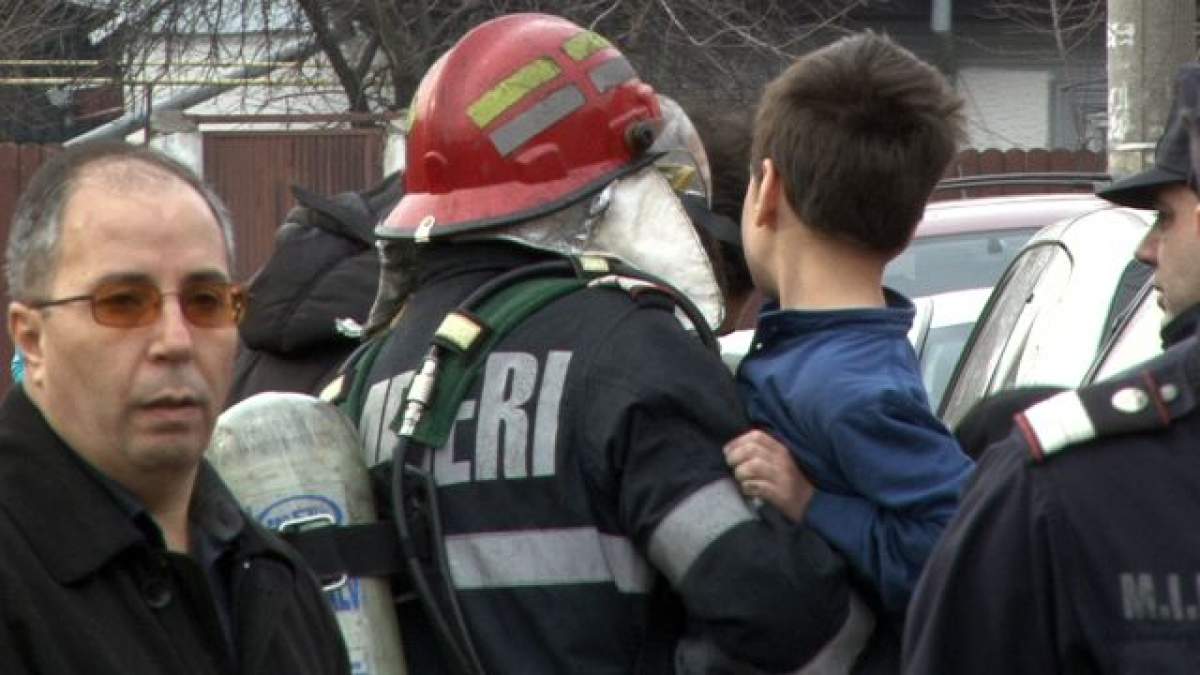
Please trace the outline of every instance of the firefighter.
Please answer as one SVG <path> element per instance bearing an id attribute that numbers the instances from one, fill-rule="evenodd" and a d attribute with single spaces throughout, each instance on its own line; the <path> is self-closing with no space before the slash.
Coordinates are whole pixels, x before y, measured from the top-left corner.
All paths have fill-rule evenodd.
<path id="1" fill-rule="evenodd" d="M 432 487 L 424 502 L 433 515 L 410 535 L 429 567 L 440 637 L 448 627 L 461 641 L 434 653 L 405 606 L 399 608 L 411 672 L 484 671 L 492 673 L 649 672 L 695 671 L 727 658 L 777 672 L 814 662 L 845 672 L 861 652 L 872 621 L 847 590 L 845 564 L 818 536 L 746 503 L 724 464 L 721 445 L 747 428 L 732 382 L 715 352 L 700 338 L 722 319 L 721 298 L 712 267 L 670 181 L 654 162 L 672 154 L 654 142 L 663 120 L 656 95 L 607 39 L 558 17 L 519 13 L 488 21 L 468 33 L 427 71 L 410 107 L 405 196 L 378 228 L 385 272 L 370 324 L 375 347 L 325 393 L 337 399 L 361 381 L 361 405 L 353 412 L 369 464 L 383 466 L 405 445 L 405 421 L 396 417 L 422 405 L 432 350 L 476 331 L 472 311 L 455 309 L 511 271 L 570 259 L 586 268 L 600 259 L 656 275 L 657 283 L 606 275 L 539 307 L 492 344 L 450 415 L 444 443 L 400 458 L 392 472 L 422 474 Z M 414 517 L 393 499 L 397 521 Z M 603 258 L 574 258 L 588 252 L 602 252 Z"/>

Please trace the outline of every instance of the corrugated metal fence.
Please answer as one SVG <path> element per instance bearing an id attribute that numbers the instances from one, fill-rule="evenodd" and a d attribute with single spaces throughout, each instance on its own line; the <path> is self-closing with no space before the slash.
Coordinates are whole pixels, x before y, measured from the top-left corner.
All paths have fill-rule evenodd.
<path id="1" fill-rule="evenodd" d="M 43 161 L 60 150 L 57 145 L 47 145 L 0 143 L 0 237 L 0 241 L 7 242 L 11 216 L 18 198 L 24 188 Z M 6 390 L 11 380 L 8 364 L 12 354 L 12 345 L 6 326 L 0 333 L 0 391 Z M 6 277 L 0 275 L 0 288 L 3 292 L 3 297 L 4 316 L 7 317 L 8 296 Z M 7 318 L 3 322 L 7 327 Z"/>
<path id="2" fill-rule="evenodd" d="M 380 130 L 332 130 L 308 133 L 208 132 L 204 133 L 204 177 L 227 203 L 236 224 L 237 256 L 234 273 L 236 278 L 246 280 L 270 257 L 277 227 L 295 203 L 289 187 L 294 184 L 325 195 L 366 188 L 382 178 L 383 135 Z"/>

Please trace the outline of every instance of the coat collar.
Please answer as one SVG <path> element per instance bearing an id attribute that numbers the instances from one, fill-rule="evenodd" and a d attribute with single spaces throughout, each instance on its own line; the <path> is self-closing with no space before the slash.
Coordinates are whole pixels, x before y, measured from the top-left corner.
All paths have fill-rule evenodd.
<path id="1" fill-rule="evenodd" d="M 84 579 L 123 551 L 136 546 L 161 545 L 161 538 L 153 545 L 138 524 L 138 505 L 131 495 L 121 499 L 119 486 L 105 485 L 102 479 L 55 433 L 21 386 L 14 386 L 0 405 L 0 510 L 8 514 L 50 574 L 61 583 L 68 584 Z M 248 529 L 234 499 L 207 462 L 198 475 L 192 505 L 192 521 L 223 543 L 230 543 Z M 259 537 L 251 537 L 249 554 L 268 547 Z"/>
<path id="2" fill-rule="evenodd" d="M 755 340 L 769 343 L 803 334 L 810 334 L 832 330 L 856 330 L 905 336 L 910 329 L 915 315 L 915 307 L 911 300 L 886 286 L 883 290 L 886 307 L 853 308 L 822 310 L 781 310 L 777 301 L 772 300 L 762 307 L 756 329 Z"/>

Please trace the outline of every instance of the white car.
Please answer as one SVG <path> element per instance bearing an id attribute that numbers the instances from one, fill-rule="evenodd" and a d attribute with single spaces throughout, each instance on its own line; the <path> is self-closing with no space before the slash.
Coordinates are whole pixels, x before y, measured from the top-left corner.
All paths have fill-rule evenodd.
<path id="1" fill-rule="evenodd" d="M 1133 253 L 1152 222 L 1152 212 L 1113 207 L 1050 225 L 1029 240 L 1004 274 L 979 318 L 940 405 L 939 414 L 952 429 L 978 400 L 999 390 L 1030 385 L 1076 387 L 1098 377 L 1107 377 L 1161 351 L 1157 332 L 1163 316 L 1148 288 L 1130 287 L 1130 277 L 1145 279 L 1148 271 L 1133 260 Z M 1126 307 L 1136 307 L 1127 321 L 1117 321 Z"/>

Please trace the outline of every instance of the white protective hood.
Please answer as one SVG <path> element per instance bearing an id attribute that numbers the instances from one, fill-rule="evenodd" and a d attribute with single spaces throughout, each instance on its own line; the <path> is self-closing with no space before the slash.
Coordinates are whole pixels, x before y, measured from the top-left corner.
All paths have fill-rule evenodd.
<path id="1" fill-rule="evenodd" d="M 544 218 L 515 225 L 490 234 L 490 238 L 501 238 L 529 246 L 562 254 L 604 253 L 618 257 L 637 268 L 667 282 L 693 302 L 713 329 L 721 324 L 724 314 L 723 297 L 710 259 L 694 226 L 668 180 L 652 165 L 614 182 L 581 206 L 568 208 Z"/>

